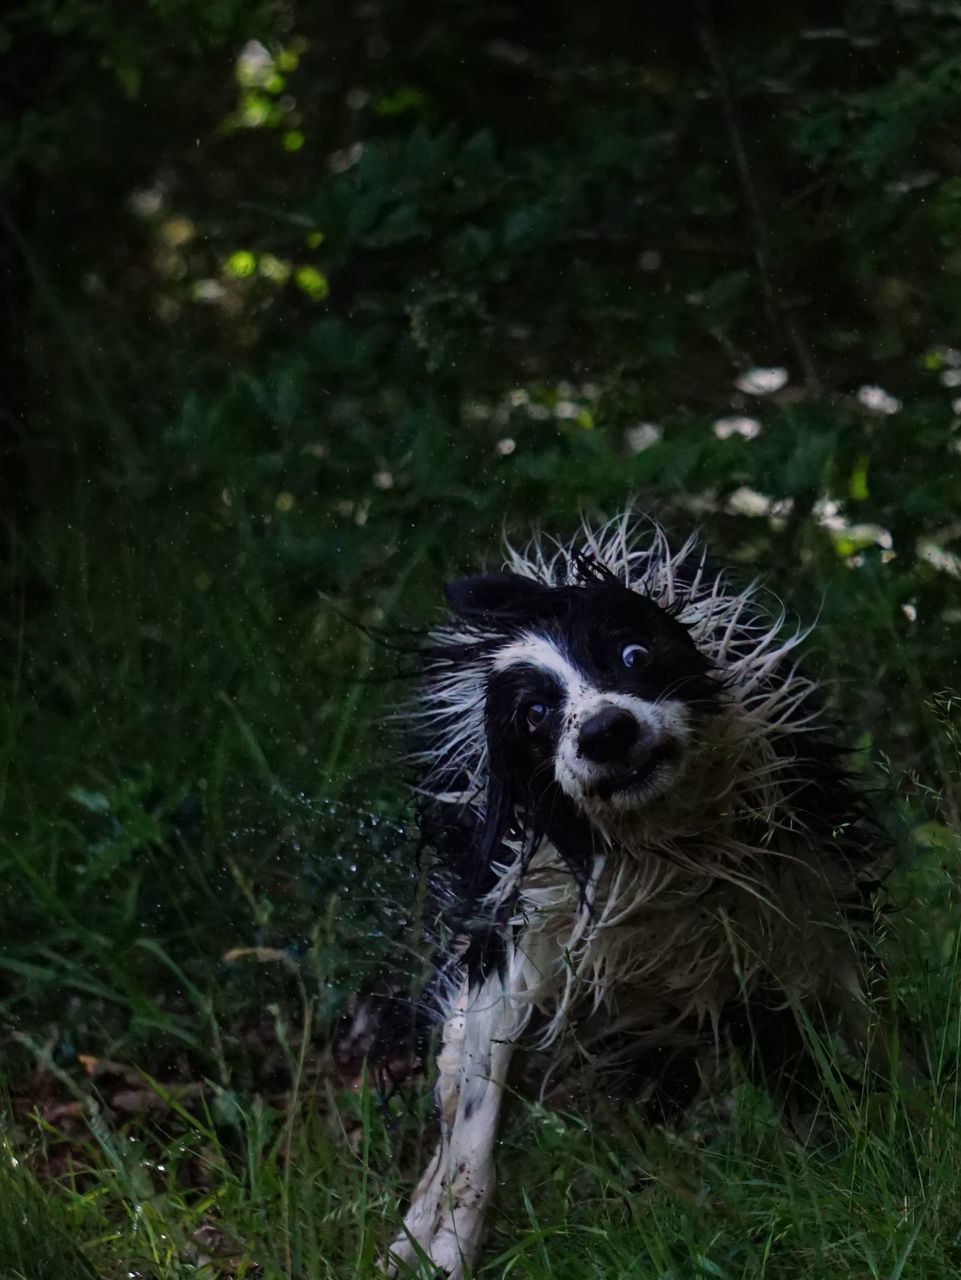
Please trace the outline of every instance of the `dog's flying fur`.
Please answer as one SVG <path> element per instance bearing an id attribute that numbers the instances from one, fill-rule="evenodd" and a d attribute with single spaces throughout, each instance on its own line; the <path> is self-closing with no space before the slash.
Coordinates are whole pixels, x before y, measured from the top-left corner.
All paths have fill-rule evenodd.
<path id="1" fill-rule="evenodd" d="M 454 1278 L 476 1257 L 493 1182 L 492 1158 L 507 1064 L 518 1045 L 569 1055 L 602 1056 L 608 1045 L 639 1060 L 723 1046 L 733 1025 L 751 1025 L 771 1010 L 834 1009 L 851 1037 L 862 1035 L 864 1002 L 858 938 L 883 857 L 876 833 L 821 725 L 813 684 L 795 667 L 794 652 L 804 634 L 761 609 L 756 589 L 738 590 L 707 559 L 694 537 L 673 549 L 659 527 L 627 515 L 563 544 L 540 539 L 509 554 L 505 570 L 448 585 L 451 619 L 430 634 L 421 699 L 415 711 L 419 784 L 427 835 L 441 859 L 448 937 L 427 999 L 442 1029 L 436 1088 L 442 1134 L 435 1155 L 416 1188 L 390 1265 L 426 1254 Z"/>

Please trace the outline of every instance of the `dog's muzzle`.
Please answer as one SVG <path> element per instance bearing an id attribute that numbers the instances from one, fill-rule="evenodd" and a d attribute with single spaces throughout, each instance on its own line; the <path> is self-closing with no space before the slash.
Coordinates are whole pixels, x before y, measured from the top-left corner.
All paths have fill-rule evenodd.
<path id="1" fill-rule="evenodd" d="M 650 783 L 666 764 L 677 759 L 677 746 L 664 736 L 657 726 L 641 718 L 626 707 L 608 704 L 595 711 L 581 726 L 576 742 L 577 757 L 587 763 L 592 775 L 590 782 L 584 785 L 584 794 L 603 801 L 609 800 L 615 795 L 633 791 Z"/>
<path id="2" fill-rule="evenodd" d="M 606 706 L 590 717 L 581 727 L 577 743 L 579 755 L 596 764 L 608 764 L 627 760 L 630 755 L 633 762 L 639 763 L 644 750 L 644 744 L 639 742 L 642 728 L 635 716 L 629 710 L 614 706 Z"/>

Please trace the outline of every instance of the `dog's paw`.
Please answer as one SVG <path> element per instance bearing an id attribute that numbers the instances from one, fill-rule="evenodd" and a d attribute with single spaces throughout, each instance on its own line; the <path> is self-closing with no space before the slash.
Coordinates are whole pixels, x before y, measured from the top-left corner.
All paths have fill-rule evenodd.
<path id="1" fill-rule="evenodd" d="M 378 1264 L 379 1272 L 389 1280 L 464 1280 L 463 1260 L 459 1257 L 448 1264 L 435 1255 L 432 1241 L 427 1242 L 428 1250 L 411 1242 L 408 1236 L 398 1238 L 391 1244 L 386 1258 Z"/>

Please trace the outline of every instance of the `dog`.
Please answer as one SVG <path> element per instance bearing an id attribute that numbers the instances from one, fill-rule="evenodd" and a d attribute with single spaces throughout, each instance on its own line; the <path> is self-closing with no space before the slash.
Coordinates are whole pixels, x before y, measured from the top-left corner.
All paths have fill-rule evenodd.
<path id="1" fill-rule="evenodd" d="M 567 1057 L 669 1064 L 687 1052 L 715 1060 L 737 1026 L 751 1030 L 768 1015 L 831 1010 L 851 1041 L 867 1037 L 863 943 L 885 854 L 878 830 L 824 726 L 814 684 L 797 667 L 794 653 L 806 634 L 762 607 L 760 588 L 737 589 L 693 537 L 673 548 L 660 527 L 628 513 L 596 529 L 586 524 L 568 544 L 537 538 L 523 550 L 509 549 L 505 569 L 452 582 L 444 589 L 451 616 L 426 642 L 421 698 L 413 713 L 420 741 L 416 754 L 425 831 L 441 865 L 447 933 L 426 998 L 441 1029 L 436 1088 L 441 1137 L 389 1252 L 388 1272 L 405 1274 L 427 1255 L 440 1273 L 459 1280 L 477 1256 L 494 1181 L 493 1156 L 508 1066 L 518 1048 L 538 1049 L 552 1063 Z"/>

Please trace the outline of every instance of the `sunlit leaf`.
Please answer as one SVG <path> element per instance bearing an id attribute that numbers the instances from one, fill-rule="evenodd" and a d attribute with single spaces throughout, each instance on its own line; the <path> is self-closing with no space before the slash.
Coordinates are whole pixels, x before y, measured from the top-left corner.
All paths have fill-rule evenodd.
<path id="1" fill-rule="evenodd" d="M 295 280 L 300 289 L 313 300 L 318 301 L 327 297 L 329 293 L 329 283 L 326 276 L 322 272 L 311 266 L 304 265 L 297 267 L 294 273 Z"/>
<path id="2" fill-rule="evenodd" d="M 849 494 L 852 499 L 863 501 L 869 497 L 868 476 L 868 455 L 861 455 L 858 459 L 852 472 L 849 483 Z"/>
<path id="3" fill-rule="evenodd" d="M 269 121 L 274 109 L 270 99 L 259 93 L 249 92 L 244 95 L 241 103 L 240 120 L 247 127 L 255 128 L 263 125 Z"/>
<path id="4" fill-rule="evenodd" d="M 238 278 L 245 278 L 251 276 L 257 268 L 257 258 L 250 250 L 237 250 L 228 257 L 224 265 L 226 273 Z"/>

